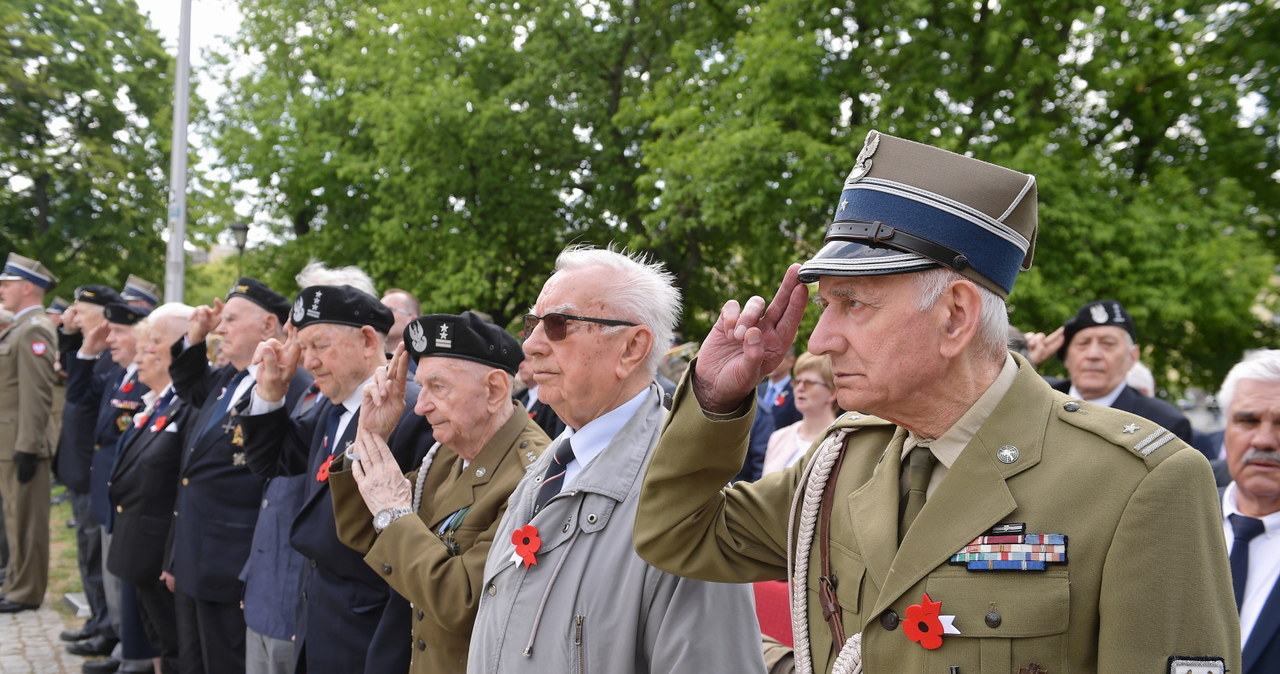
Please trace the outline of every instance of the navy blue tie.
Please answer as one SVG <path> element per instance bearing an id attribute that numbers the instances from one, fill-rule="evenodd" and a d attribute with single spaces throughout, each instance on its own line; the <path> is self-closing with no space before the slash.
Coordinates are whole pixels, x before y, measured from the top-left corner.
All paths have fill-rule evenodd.
<path id="1" fill-rule="evenodd" d="M 1250 542 L 1255 538 L 1265 532 L 1265 524 L 1259 519 L 1231 513 L 1228 517 L 1232 525 L 1234 533 L 1234 539 L 1230 559 L 1230 566 L 1234 593 L 1238 611 L 1242 603 L 1247 579 L 1249 563 L 1249 554 Z"/>
<path id="2" fill-rule="evenodd" d="M 556 449 L 549 464 L 540 488 L 537 494 L 534 507 L 534 515 L 553 497 L 560 492 L 563 486 L 568 464 L 573 461 L 574 455 L 570 440 L 566 438 Z"/>
<path id="3" fill-rule="evenodd" d="M 337 431 L 342 417 L 346 411 L 345 405 L 337 404 L 332 408 L 326 421 L 324 441 L 324 448 L 328 451 L 330 455 L 334 454 L 334 448 L 337 442 Z"/>
<path id="4" fill-rule="evenodd" d="M 216 402 L 217 406 L 216 410 L 210 417 L 201 434 L 202 435 L 208 434 L 227 414 L 233 402 L 235 393 L 240 384 L 248 374 L 247 370 L 238 373 L 231 379 Z"/>

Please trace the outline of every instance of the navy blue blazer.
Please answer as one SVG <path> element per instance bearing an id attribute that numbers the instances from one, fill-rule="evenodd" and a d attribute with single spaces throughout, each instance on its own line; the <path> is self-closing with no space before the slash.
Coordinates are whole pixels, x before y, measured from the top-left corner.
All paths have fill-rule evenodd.
<path id="1" fill-rule="evenodd" d="M 303 571 L 303 593 L 295 628 L 300 671 L 385 672 L 407 670 L 410 642 L 403 636 L 412 632 L 408 610 L 384 611 L 394 592 L 363 560 L 363 555 L 344 545 L 338 538 L 327 480 L 317 479 L 332 454 L 323 446 L 325 424 L 335 403 L 324 398 L 312 413 L 300 418 L 287 416 L 285 407 L 266 414 L 243 417 L 252 467 L 265 476 L 303 474 L 303 502 L 290 528 L 290 543 L 309 560 Z M 406 408 L 390 439 L 389 445 L 403 473 L 412 470 L 411 462 L 434 443 L 428 422 L 411 411 L 420 387 L 412 383 L 406 389 Z M 346 446 L 354 441 L 358 425 L 358 409 L 334 446 L 333 456 L 340 458 Z"/>
<path id="2" fill-rule="evenodd" d="M 84 340 L 80 333 L 68 335 L 59 331 L 60 362 L 67 377 L 65 392 L 66 402 L 53 469 L 62 483 L 78 494 L 90 494 L 91 467 L 94 453 L 95 434 L 103 392 L 110 377 L 114 375 L 113 387 L 124 371 L 107 357 L 90 360 L 79 359 L 76 355 Z"/>
<path id="3" fill-rule="evenodd" d="M 1250 635 L 1240 635 L 1244 641 L 1242 645 L 1242 674 L 1273 674 L 1280 671 L 1280 580 L 1273 586 Z M 1225 490 L 1225 486 L 1219 488 L 1219 505 Z"/>
<path id="4" fill-rule="evenodd" d="M 775 430 L 794 424 L 803 417 L 795 408 L 793 384 L 789 381 L 780 394 L 773 399 L 764 401 L 758 407 L 756 416 L 753 420 L 749 435 L 748 451 L 741 471 L 733 480 L 754 481 L 760 479 L 769 438 Z M 757 400 L 768 390 L 768 380 L 757 386 Z"/>
<path id="5" fill-rule="evenodd" d="M 243 395 L 230 415 L 225 409 L 225 390 L 238 372 L 230 365 L 215 369 L 207 362 L 204 342 L 183 350 L 181 339 L 174 344 L 170 373 L 179 396 L 192 407 L 191 420 L 184 431 L 169 569 L 179 590 L 197 600 L 237 604 L 243 596 L 243 582 L 238 578 L 247 560 L 265 480 L 248 469 L 242 413 L 247 409 L 250 395 Z M 292 379 L 286 397 L 286 406 L 291 409 L 311 384 L 311 377 L 301 370 Z"/>
<path id="6" fill-rule="evenodd" d="M 105 380 L 106 387 L 102 390 L 94 433 L 93 454 L 90 469 L 90 510 L 95 520 L 109 532 L 113 531 L 114 514 L 108 491 L 108 483 L 121 439 L 132 430 L 133 416 L 143 410 L 142 396 L 149 391 L 149 387 L 137 380 L 136 370 L 127 381 L 122 381 L 126 369 L 115 364 Z"/>

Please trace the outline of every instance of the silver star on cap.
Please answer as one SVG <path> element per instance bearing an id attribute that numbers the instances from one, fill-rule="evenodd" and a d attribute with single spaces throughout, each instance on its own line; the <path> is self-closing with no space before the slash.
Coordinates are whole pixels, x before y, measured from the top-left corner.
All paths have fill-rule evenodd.
<path id="1" fill-rule="evenodd" d="M 1135 424 L 1129 424 L 1123 427 L 1123 432 L 1126 434 L 1132 434 L 1139 430 L 1139 426 Z"/>
<path id="2" fill-rule="evenodd" d="M 1004 445 L 997 452 L 997 458 L 1003 463 L 1010 464 L 1018 460 L 1019 456 L 1019 451 L 1015 446 L 1009 445 Z"/>
<path id="3" fill-rule="evenodd" d="M 842 212 L 847 208 L 848 204 L 848 199 L 844 199 L 840 202 L 838 211 Z"/>

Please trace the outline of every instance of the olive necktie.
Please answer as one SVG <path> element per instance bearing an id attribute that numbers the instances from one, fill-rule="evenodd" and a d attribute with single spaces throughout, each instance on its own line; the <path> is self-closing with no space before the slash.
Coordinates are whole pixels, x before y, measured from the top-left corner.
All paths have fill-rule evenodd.
<path id="1" fill-rule="evenodd" d="M 925 503 L 927 490 L 936 460 L 929 447 L 917 445 L 909 454 L 907 466 L 907 491 L 904 498 L 905 503 L 900 524 L 898 538 L 900 544 L 905 534 Z"/>

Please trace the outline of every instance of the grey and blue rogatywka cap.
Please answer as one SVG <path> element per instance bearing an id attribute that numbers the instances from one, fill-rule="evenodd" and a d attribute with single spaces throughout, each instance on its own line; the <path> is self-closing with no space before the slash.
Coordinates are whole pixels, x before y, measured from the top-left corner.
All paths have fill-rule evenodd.
<path id="1" fill-rule="evenodd" d="M 1035 177 L 951 152 L 873 131 L 869 132 L 864 146 L 844 184 L 833 222 L 829 226 L 822 249 L 801 267 L 800 279 L 808 284 L 825 275 L 850 276 L 902 274 L 941 267 L 950 268 L 1005 298 L 1012 289 L 1019 271 L 1031 267 L 1037 223 L 1036 182 Z"/>

